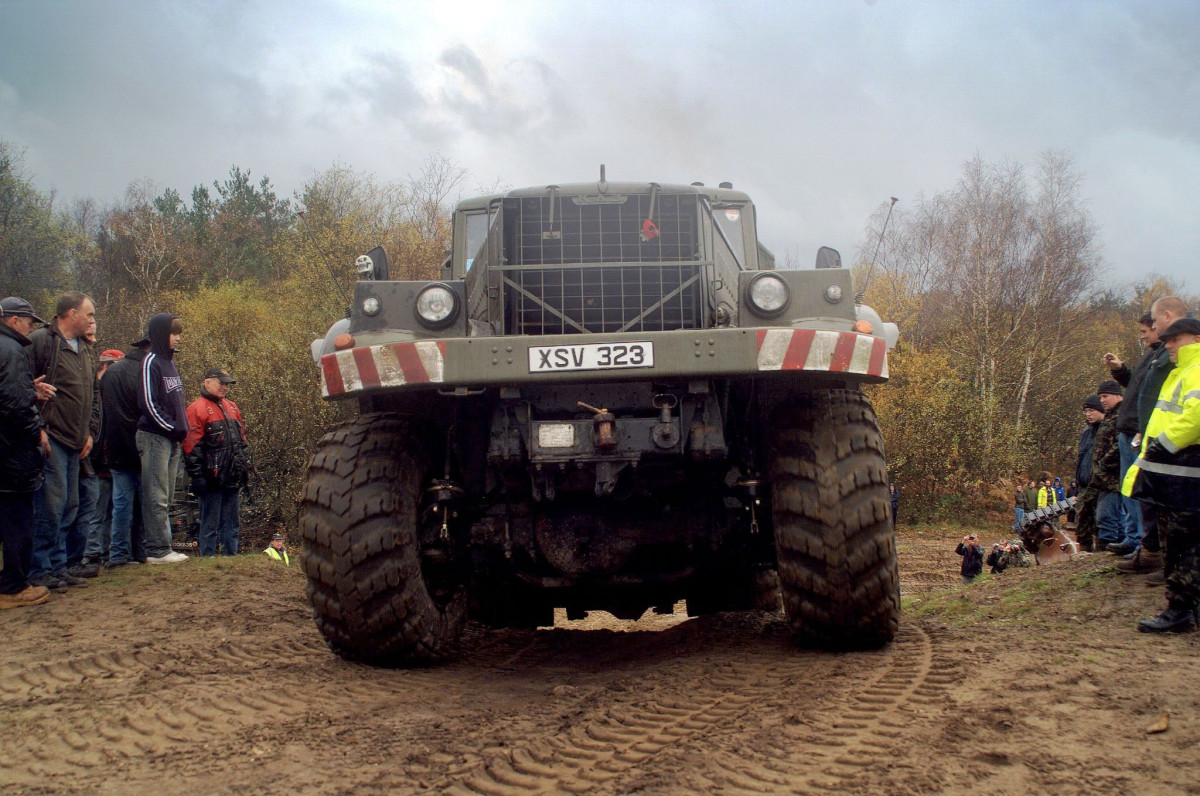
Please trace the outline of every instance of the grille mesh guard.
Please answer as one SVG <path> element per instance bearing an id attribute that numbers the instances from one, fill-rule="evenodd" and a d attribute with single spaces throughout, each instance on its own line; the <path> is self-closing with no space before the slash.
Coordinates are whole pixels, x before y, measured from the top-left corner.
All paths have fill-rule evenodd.
<path id="1" fill-rule="evenodd" d="M 534 268 L 504 269 L 508 333 L 528 335 L 660 331 L 701 328 L 702 265 L 697 263 L 650 264 L 641 263 L 616 266 L 599 266 L 568 268 Z"/>

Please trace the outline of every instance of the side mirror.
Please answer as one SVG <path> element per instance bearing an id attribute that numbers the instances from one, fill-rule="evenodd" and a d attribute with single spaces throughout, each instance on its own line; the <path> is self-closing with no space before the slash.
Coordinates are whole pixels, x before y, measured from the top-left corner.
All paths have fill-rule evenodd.
<path id="1" fill-rule="evenodd" d="M 832 268 L 841 268 L 842 264 L 839 252 L 835 249 L 823 246 L 818 249 L 815 264 L 815 268 L 819 269 Z"/>

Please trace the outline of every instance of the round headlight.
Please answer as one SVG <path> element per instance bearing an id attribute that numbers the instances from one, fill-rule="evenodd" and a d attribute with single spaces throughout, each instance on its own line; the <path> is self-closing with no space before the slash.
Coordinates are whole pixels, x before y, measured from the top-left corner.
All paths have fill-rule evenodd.
<path id="1" fill-rule="evenodd" d="M 454 293 L 449 287 L 439 284 L 434 284 L 423 289 L 418 295 L 416 301 L 416 314 L 422 323 L 431 328 L 440 328 L 450 325 L 458 315 L 458 301 Z"/>
<path id="2" fill-rule="evenodd" d="M 843 294 L 840 285 L 829 285 L 824 292 L 824 296 L 827 301 L 831 303 L 839 303 Z"/>
<path id="3" fill-rule="evenodd" d="M 364 313 L 369 316 L 374 316 L 380 311 L 381 305 L 378 298 L 372 296 L 364 299 L 362 303 L 362 309 Z"/>
<path id="4" fill-rule="evenodd" d="M 772 274 L 763 274 L 756 278 L 750 283 L 747 293 L 747 297 L 752 308 L 757 313 L 764 316 L 771 316 L 778 315 L 788 305 L 789 293 L 786 283 L 779 276 Z"/>

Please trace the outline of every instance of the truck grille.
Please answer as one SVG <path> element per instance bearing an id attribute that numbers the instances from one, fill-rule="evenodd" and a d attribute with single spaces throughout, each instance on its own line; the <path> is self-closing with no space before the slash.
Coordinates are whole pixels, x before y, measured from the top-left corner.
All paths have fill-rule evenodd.
<path id="1" fill-rule="evenodd" d="M 564 268 L 526 268 L 504 269 L 507 315 L 505 327 L 508 333 L 529 335 L 658 331 L 701 328 L 702 266 L 698 263 L 674 263 Z"/>
<path id="2" fill-rule="evenodd" d="M 649 194 L 622 195 L 607 197 L 563 197 L 553 194 L 549 196 L 505 199 L 504 210 L 506 263 L 512 265 L 552 265 L 565 264 L 698 261 L 700 254 L 697 233 L 697 201 L 694 195 L 656 195 L 652 204 Z M 653 222 L 655 235 L 644 236 L 646 220 Z"/>

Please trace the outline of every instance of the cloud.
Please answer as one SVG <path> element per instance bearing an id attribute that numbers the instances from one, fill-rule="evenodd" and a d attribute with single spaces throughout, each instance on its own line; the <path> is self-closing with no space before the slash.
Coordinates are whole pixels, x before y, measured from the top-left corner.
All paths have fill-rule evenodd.
<path id="1" fill-rule="evenodd" d="M 25 151 L 29 171 L 67 196 L 117 197 L 130 180 L 144 175 L 181 190 L 222 177 L 233 163 L 269 176 L 284 194 L 336 161 L 392 179 L 415 172 L 430 154 L 445 155 L 484 180 L 516 186 L 596 179 L 598 165 L 606 162 L 610 179 L 680 182 L 730 180 L 757 199 L 761 237 L 776 252 L 795 250 L 805 263 L 820 244 L 838 246 L 849 260 L 871 213 L 892 194 L 905 203 L 952 188 L 962 163 L 975 154 L 1033 164 L 1046 149 L 1075 153 L 1115 277 L 1126 278 L 1136 253 L 1155 252 L 1167 274 L 1189 276 L 1196 240 L 1186 211 L 1200 175 L 1200 51 L 1194 47 L 1200 4 L 1058 3 L 766 3 L 512 2 L 425 5 L 360 2 L 265 4 L 149 0 L 114 4 L 0 3 L 0 134 Z"/>

